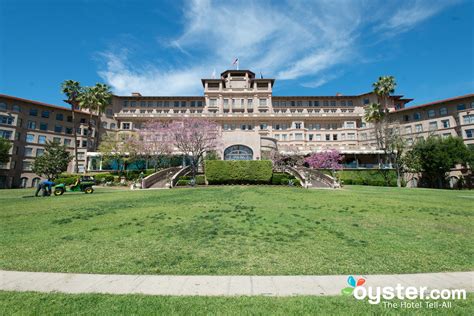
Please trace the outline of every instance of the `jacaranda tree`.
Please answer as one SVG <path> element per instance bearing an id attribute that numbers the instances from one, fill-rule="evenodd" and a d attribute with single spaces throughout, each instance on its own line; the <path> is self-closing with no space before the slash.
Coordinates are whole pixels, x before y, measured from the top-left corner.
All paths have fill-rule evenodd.
<path id="1" fill-rule="evenodd" d="M 326 169 L 330 171 L 332 176 L 334 180 L 334 188 L 336 185 L 336 171 L 343 168 L 342 162 L 344 157 L 338 150 L 334 149 L 331 150 L 314 153 L 305 159 L 304 162 L 307 163 L 310 168 L 319 169 Z"/>

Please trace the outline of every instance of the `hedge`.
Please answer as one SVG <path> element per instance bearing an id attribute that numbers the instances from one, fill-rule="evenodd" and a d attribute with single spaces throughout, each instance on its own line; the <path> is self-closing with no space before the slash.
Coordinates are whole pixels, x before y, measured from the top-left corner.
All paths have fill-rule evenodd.
<path id="1" fill-rule="evenodd" d="M 382 186 L 387 186 L 384 178 L 379 170 L 343 170 L 338 172 L 338 177 L 342 180 L 345 185 L 359 185 Z M 389 182 L 389 186 L 396 186 L 397 179 L 395 170 L 387 170 L 388 174 Z"/>
<path id="2" fill-rule="evenodd" d="M 248 160 L 242 161 L 234 160 L 236 161 L 207 160 L 205 163 L 205 175 L 209 184 L 268 184 L 271 182 L 272 174 L 272 162 L 268 160 Z"/>

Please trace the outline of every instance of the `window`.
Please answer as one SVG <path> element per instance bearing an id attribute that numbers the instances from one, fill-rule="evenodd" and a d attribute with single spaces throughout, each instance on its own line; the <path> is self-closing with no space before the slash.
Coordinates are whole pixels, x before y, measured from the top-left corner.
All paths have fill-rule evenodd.
<path id="1" fill-rule="evenodd" d="M 61 138 L 59 137 L 53 137 L 53 142 L 57 144 L 60 144 L 61 142 Z"/>
<path id="2" fill-rule="evenodd" d="M 449 138 L 447 137 L 451 136 L 451 133 L 445 133 L 441 136 L 444 138 Z"/>
<path id="3" fill-rule="evenodd" d="M 203 102 L 202 101 L 198 101 L 197 104 L 198 107 L 202 107 L 203 106 Z"/>
<path id="4" fill-rule="evenodd" d="M 112 109 L 106 109 L 106 116 L 112 116 L 113 114 L 113 113 Z"/>
<path id="5" fill-rule="evenodd" d="M 71 135 L 73 133 L 73 129 L 70 127 L 66 127 L 65 129 L 65 133 Z"/>
<path id="6" fill-rule="evenodd" d="M 405 134 L 411 134 L 412 132 L 412 127 L 410 126 L 406 126 L 405 129 Z"/>
<path id="7" fill-rule="evenodd" d="M 421 114 L 418 112 L 416 112 L 413 116 L 414 120 L 416 120 L 416 121 L 421 119 Z"/>
<path id="8" fill-rule="evenodd" d="M 46 136 L 42 135 L 39 135 L 38 138 L 38 143 L 41 144 L 45 144 L 46 142 Z"/>
<path id="9" fill-rule="evenodd" d="M 443 120 L 441 121 L 443 128 L 449 128 L 450 126 L 450 124 L 449 120 Z"/>
<path id="10" fill-rule="evenodd" d="M 14 132 L 7 130 L 0 130 L 0 138 L 9 139 L 11 139 L 12 133 Z"/>
<path id="11" fill-rule="evenodd" d="M 297 129 L 301 129 L 301 124 L 302 123 L 298 122 L 296 123 L 295 124 L 295 128 Z"/>
<path id="12" fill-rule="evenodd" d="M 136 107 L 136 101 L 130 101 L 130 107 Z"/>
<path id="13" fill-rule="evenodd" d="M 313 140 L 314 135 L 313 134 L 309 134 L 308 136 L 308 140 L 310 141 L 314 141 Z"/>
<path id="14" fill-rule="evenodd" d="M 41 116 L 41 117 L 45 118 L 49 118 L 49 111 L 46 110 L 42 111 Z"/>
<path id="15" fill-rule="evenodd" d="M 266 130 L 268 126 L 267 127 L 267 123 L 261 123 L 260 126 L 261 131 L 262 130 Z"/>
<path id="16" fill-rule="evenodd" d="M 38 114 L 38 110 L 34 108 L 31 108 L 29 111 L 29 115 L 32 116 L 37 116 Z"/>
<path id="17" fill-rule="evenodd" d="M 403 118 L 403 119 L 405 122 L 409 122 L 410 119 L 408 115 L 404 115 Z"/>
<path id="18" fill-rule="evenodd" d="M 36 153 L 36 157 L 42 156 L 44 153 L 44 149 L 40 148 L 37 148 Z"/>
<path id="19" fill-rule="evenodd" d="M 23 171 L 31 171 L 32 169 L 32 162 L 27 161 L 23 161 Z M 27 178 L 23 178 L 26 180 L 25 183 L 25 187 L 26 185 L 26 184 Z"/>
<path id="20" fill-rule="evenodd" d="M 303 140 L 303 134 L 301 133 L 296 133 L 295 136 L 295 140 Z"/>
<path id="21" fill-rule="evenodd" d="M 80 120 L 80 124 L 85 124 L 86 123 L 86 119 L 85 118 L 81 118 Z"/>
<path id="22" fill-rule="evenodd" d="M 62 131 L 62 126 L 60 125 L 55 125 L 55 127 L 54 131 L 57 133 L 61 133 Z"/>
<path id="23" fill-rule="evenodd" d="M 124 100 L 123 103 L 123 107 L 128 107 L 129 103 L 128 100 Z"/>
<path id="24" fill-rule="evenodd" d="M 466 108 L 465 104 L 460 104 L 458 105 L 457 106 L 457 110 L 460 111 L 467 109 Z"/>
<path id="25" fill-rule="evenodd" d="M 228 108 L 229 104 L 229 99 L 223 99 L 223 102 L 224 108 Z"/>
<path id="26" fill-rule="evenodd" d="M 367 98 L 363 100 L 363 104 L 366 105 L 370 103 L 370 100 Z"/>
<path id="27" fill-rule="evenodd" d="M 407 138 L 407 145 L 411 146 L 412 144 L 413 146 L 413 138 Z"/>
<path id="28" fill-rule="evenodd" d="M 355 122 L 345 122 L 346 128 L 350 129 L 355 128 Z"/>
<path id="29" fill-rule="evenodd" d="M 174 101 L 174 107 L 179 107 L 180 102 L 178 101 Z"/>
<path id="30" fill-rule="evenodd" d="M 214 106 L 214 108 L 217 104 L 217 99 L 213 98 L 209 99 L 209 106 Z"/>
<path id="31" fill-rule="evenodd" d="M 33 155 L 33 148 L 29 147 L 25 147 L 25 156 L 28 157 L 32 157 Z"/>
<path id="32" fill-rule="evenodd" d="M 334 141 L 338 140 L 338 135 L 337 134 L 333 134 L 333 139 Z"/>
<path id="33" fill-rule="evenodd" d="M 360 139 L 363 140 L 367 140 L 367 133 L 361 133 L 360 135 Z"/>
<path id="34" fill-rule="evenodd" d="M 316 141 L 321 141 L 321 134 L 316 134 L 315 137 Z"/>
<path id="35" fill-rule="evenodd" d="M 45 131 L 48 129 L 48 124 L 43 122 L 40 122 L 40 130 Z"/>
<path id="36" fill-rule="evenodd" d="M 33 143 L 35 140 L 35 135 L 33 134 L 27 134 L 26 137 L 26 142 L 31 143 Z"/>
<path id="37" fill-rule="evenodd" d="M 56 120 L 61 121 L 63 121 L 64 117 L 65 116 L 61 113 L 57 113 L 56 116 Z"/>
<path id="38" fill-rule="evenodd" d="M 282 134 L 281 136 L 283 141 L 286 141 L 287 139 L 287 134 Z"/>
<path id="39" fill-rule="evenodd" d="M 474 136 L 474 129 L 469 129 L 465 131 L 466 134 L 466 138 L 473 138 Z"/>
<path id="40" fill-rule="evenodd" d="M 260 100 L 259 98 L 259 106 L 266 106 L 267 104 L 267 99 L 265 99 L 261 98 Z"/>
<path id="41" fill-rule="evenodd" d="M 416 124 L 415 127 L 415 131 L 418 132 L 423 132 L 423 129 L 422 124 Z"/>
<path id="42" fill-rule="evenodd" d="M 347 135 L 347 139 L 350 140 L 355 140 L 355 133 L 348 133 Z"/>
<path id="43" fill-rule="evenodd" d="M 83 140 L 81 145 L 83 148 L 87 147 L 87 140 Z"/>
<path id="44" fill-rule="evenodd" d="M 0 123 L 2 124 L 13 125 L 14 119 L 14 117 L 13 116 L 1 115 L 0 116 Z"/>
<path id="45" fill-rule="evenodd" d="M 330 139 L 330 134 L 326 134 L 325 137 L 326 141 L 329 141 Z"/>
<path id="46" fill-rule="evenodd" d="M 72 116 L 67 116 L 67 122 L 72 122 Z"/>
<path id="47" fill-rule="evenodd" d="M 428 111 L 428 117 L 433 118 L 431 117 L 435 117 L 435 110 L 432 109 Z"/>
<path id="48" fill-rule="evenodd" d="M 102 122 L 102 127 L 106 129 L 108 128 L 108 123 L 106 122 Z"/>
<path id="49" fill-rule="evenodd" d="M 130 128 L 130 123 L 122 123 L 122 129 L 129 130 Z"/>
<path id="50" fill-rule="evenodd" d="M 64 139 L 64 145 L 66 146 L 70 146 L 71 144 L 71 139 Z"/>
<path id="51" fill-rule="evenodd" d="M 2 102 L 1 104 L 0 102 L 0 110 L 7 110 L 7 104 Z"/>
<path id="52" fill-rule="evenodd" d="M 242 145 L 235 145 L 227 148 L 224 152 L 224 159 L 227 160 L 252 160 L 253 158 L 253 153 L 252 149 L 246 146 Z"/>
<path id="53" fill-rule="evenodd" d="M 437 127 L 437 122 L 435 121 L 431 122 L 429 122 L 429 130 L 432 131 L 437 130 L 438 126 Z"/>
<path id="54" fill-rule="evenodd" d="M 469 124 L 474 123 L 474 114 L 470 114 L 472 115 L 467 115 L 463 116 L 463 123 L 465 124 Z"/>
<path id="55" fill-rule="evenodd" d="M 34 129 L 32 130 L 36 129 L 36 122 L 34 121 L 28 121 L 27 124 L 27 128 L 30 129 Z"/>
<path id="56" fill-rule="evenodd" d="M 83 160 L 85 156 L 84 153 L 80 152 L 79 154 L 78 152 L 78 160 Z"/>
<path id="57" fill-rule="evenodd" d="M 116 124 L 115 123 L 111 123 L 110 125 L 110 129 L 115 129 L 116 128 Z"/>
<path id="58" fill-rule="evenodd" d="M 334 100 L 333 99 L 330 103 L 331 106 L 334 107 L 336 106 L 336 101 Z"/>
<path id="59" fill-rule="evenodd" d="M 445 107 L 443 107 L 439 109 L 439 113 L 442 117 L 443 116 L 447 115 L 447 108 Z"/>

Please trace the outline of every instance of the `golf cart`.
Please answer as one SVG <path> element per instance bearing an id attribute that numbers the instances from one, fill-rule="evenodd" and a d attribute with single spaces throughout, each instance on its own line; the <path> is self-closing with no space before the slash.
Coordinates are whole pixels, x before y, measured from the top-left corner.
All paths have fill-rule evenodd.
<path id="1" fill-rule="evenodd" d="M 94 177 L 90 176 L 81 176 L 77 178 L 76 182 L 69 187 L 66 191 L 66 184 L 62 183 L 63 184 L 59 184 L 54 187 L 54 195 L 57 196 L 64 194 L 64 192 L 68 191 L 71 192 L 83 192 L 87 194 L 90 194 L 94 192 L 94 190 L 92 186 L 96 184 Z"/>

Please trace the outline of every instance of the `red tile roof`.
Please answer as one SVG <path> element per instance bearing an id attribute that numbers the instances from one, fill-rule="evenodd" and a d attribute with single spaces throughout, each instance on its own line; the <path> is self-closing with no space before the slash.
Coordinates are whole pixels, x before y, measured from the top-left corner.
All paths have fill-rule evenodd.
<path id="1" fill-rule="evenodd" d="M 395 111 L 393 112 L 400 112 L 402 111 L 414 109 L 426 107 L 433 105 L 441 104 L 446 102 L 460 100 L 465 99 L 470 97 L 474 97 L 474 93 L 472 94 L 468 94 L 440 100 L 435 101 L 428 103 L 406 107 Z"/>

